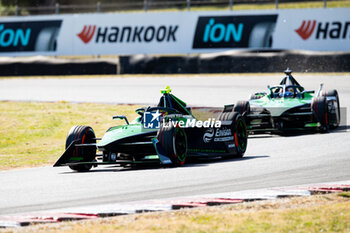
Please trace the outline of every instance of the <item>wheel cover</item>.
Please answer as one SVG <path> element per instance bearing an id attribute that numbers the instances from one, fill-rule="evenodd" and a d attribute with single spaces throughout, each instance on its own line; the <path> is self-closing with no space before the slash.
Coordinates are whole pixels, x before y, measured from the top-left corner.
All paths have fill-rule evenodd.
<path id="1" fill-rule="evenodd" d="M 186 136 L 183 130 L 179 128 L 176 128 L 174 139 L 174 151 L 178 161 L 183 162 L 186 158 L 187 147 L 187 143 Z"/>
<path id="2" fill-rule="evenodd" d="M 241 119 L 237 119 L 239 120 L 236 123 L 236 130 L 235 137 L 236 145 L 241 152 L 245 152 L 246 151 L 247 143 L 247 134 L 246 127 L 244 123 Z"/>

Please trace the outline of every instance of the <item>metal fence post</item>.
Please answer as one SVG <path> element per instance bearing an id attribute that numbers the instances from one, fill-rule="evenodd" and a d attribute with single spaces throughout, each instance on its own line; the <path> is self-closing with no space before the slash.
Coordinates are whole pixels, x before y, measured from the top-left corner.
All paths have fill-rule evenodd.
<path id="1" fill-rule="evenodd" d="M 19 8 L 17 4 L 15 7 L 15 16 L 18 16 L 19 14 Z"/>
<path id="2" fill-rule="evenodd" d="M 324 8 L 327 8 L 327 0 L 324 0 Z"/>
<path id="3" fill-rule="evenodd" d="M 190 11 L 191 9 L 191 0 L 187 0 L 187 10 Z"/>
<path id="4" fill-rule="evenodd" d="M 229 0 L 229 6 L 231 12 L 233 9 L 233 0 Z"/>
<path id="5" fill-rule="evenodd" d="M 59 3 L 56 3 L 55 8 L 55 13 L 58 14 L 59 14 L 59 10 L 60 6 Z"/>
<path id="6" fill-rule="evenodd" d="M 279 1 L 277 0 L 275 2 L 276 9 L 279 9 Z"/>
<path id="7" fill-rule="evenodd" d="M 144 0 L 144 11 L 147 12 L 148 8 L 148 4 L 147 0 Z"/>
<path id="8" fill-rule="evenodd" d="M 97 12 L 100 13 L 101 13 L 101 3 L 99 0 L 97 3 Z"/>

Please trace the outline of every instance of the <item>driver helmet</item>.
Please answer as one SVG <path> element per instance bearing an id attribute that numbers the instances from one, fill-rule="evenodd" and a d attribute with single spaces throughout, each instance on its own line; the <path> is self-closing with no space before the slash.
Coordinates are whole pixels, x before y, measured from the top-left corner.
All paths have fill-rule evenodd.
<path id="1" fill-rule="evenodd" d="M 293 87 L 288 87 L 286 91 L 289 92 L 295 93 L 295 91 Z"/>
<path id="2" fill-rule="evenodd" d="M 287 91 L 285 92 L 283 97 L 284 97 L 287 98 L 285 97 L 290 98 L 294 96 L 294 93 L 290 91 Z"/>

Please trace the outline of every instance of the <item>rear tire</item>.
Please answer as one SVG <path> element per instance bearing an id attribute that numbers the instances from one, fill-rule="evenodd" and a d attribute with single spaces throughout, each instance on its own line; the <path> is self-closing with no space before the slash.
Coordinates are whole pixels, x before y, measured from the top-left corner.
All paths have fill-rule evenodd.
<path id="1" fill-rule="evenodd" d="M 166 128 L 163 124 L 161 127 L 159 131 L 158 130 L 157 138 L 165 154 L 165 156 L 169 157 L 172 162 L 175 166 L 181 166 L 185 163 L 187 156 L 187 137 L 185 132 L 182 128 L 178 127 L 174 127 L 174 126 L 169 124 Z"/>
<path id="2" fill-rule="evenodd" d="M 235 154 L 229 157 L 236 158 L 242 158 L 247 148 L 248 135 L 247 130 L 246 124 L 243 117 L 242 117 L 240 113 L 236 112 L 224 112 L 219 115 L 218 120 L 223 121 L 232 121 L 231 127 L 232 131 L 232 135 L 234 136 L 234 142 L 236 150 L 236 154 Z"/>
<path id="3" fill-rule="evenodd" d="M 320 125 L 320 131 L 323 132 L 327 132 L 329 124 L 328 123 L 328 111 L 327 106 L 328 108 L 326 97 L 324 96 L 313 97 L 311 104 L 311 108 L 318 123 L 319 121 Z"/>
<path id="4" fill-rule="evenodd" d="M 67 136 L 66 143 L 66 149 L 68 148 L 70 144 L 74 141 L 76 141 L 76 144 L 92 143 L 96 143 L 95 134 L 92 128 L 88 126 L 73 126 L 70 130 Z M 75 147 L 75 148 L 72 153 L 72 157 L 82 157 L 82 162 L 91 162 L 95 159 L 96 153 L 96 147 L 80 147 L 82 148 Z M 83 164 L 85 165 L 73 165 L 69 166 L 72 170 L 80 172 L 84 172 L 89 171 L 92 167 L 92 165 L 87 165 Z"/>
<path id="5" fill-rule="evenodd" d="M 245 116 L 250 113 L 250 105 L 248 101 L 237 101 L 236 105 L 234 107 L 234 112 L 237 112 L 244 117 Z"/>

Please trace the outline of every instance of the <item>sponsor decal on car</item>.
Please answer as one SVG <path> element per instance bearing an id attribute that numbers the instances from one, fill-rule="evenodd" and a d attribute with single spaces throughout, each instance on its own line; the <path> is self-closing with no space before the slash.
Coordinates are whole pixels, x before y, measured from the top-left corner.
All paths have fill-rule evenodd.
<path id="1" fill-rule="evenodd" d="M 208 143 L 212 141 L 217 142 L 223 142 L 233 140 L 234 138 L 232 134 L 232 132 L 230 128 L 222 128 L 224 129 L 218 128 L 208 128 L 203 135 L 203 141 L 204 143 Z M 230 148 L 233 146 L 229 147 Z"/>
<path id="2" fill-rule="evenodd" d="M 235 138 L 232 136 L 232 132 L 230 128 L 225 128 L 221 129 L 216 129 L 214 141 L 217 142 L 221 142 L 233 140 Z"/>
<path id="3" fill-rule="evenodd" d="M 211 128 L 207 129 L 205 133 L 203 135 L 203 140 L 206 144 L 207 143 L 211 142 L 214 136 L 214 128 Z"/>
<path id="4" fill-rule="evenodd" d="M 158 110 L 155 112 L 144 112 L 144 117 L 143 115 L 144 122 L 143 126 L 144 128 L 155 129 L 159 129 L 161 125 L 161 114 Z"/>

